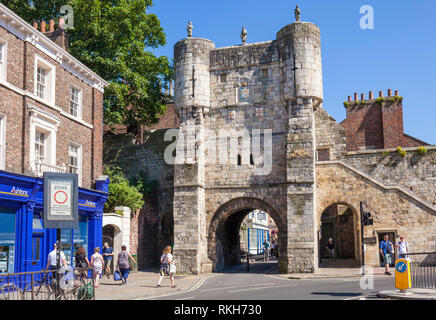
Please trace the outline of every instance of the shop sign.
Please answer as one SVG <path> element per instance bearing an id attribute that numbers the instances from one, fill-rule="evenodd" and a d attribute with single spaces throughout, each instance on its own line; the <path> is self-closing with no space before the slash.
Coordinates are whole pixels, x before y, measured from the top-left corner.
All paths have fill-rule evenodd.
<path id="1" fill-rule="evenodd" d="M 44 228 L 63 229 L 76 229 L 78 225 L 78 180 L 77 174 L 51 173 L 46 172 L 44 174 Z"/>

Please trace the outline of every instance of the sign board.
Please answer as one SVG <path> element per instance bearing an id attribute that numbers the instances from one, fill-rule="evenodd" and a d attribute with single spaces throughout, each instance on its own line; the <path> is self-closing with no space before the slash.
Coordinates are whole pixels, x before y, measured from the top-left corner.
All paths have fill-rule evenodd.
<path id="1" fill-rule="evenodd" d="M 395 264 L 395 287 L 400 290 L 405 290 L 411 288 L 410 263 L 408 259 L 398 259 Z"/>
<path id="2" fill-rule="evenodd" d="M 69 174 L 44 172 L 44 228 L 53 229 L 77 229 L 79 220 L 78 213 L 78 178 L 77 174 Z"/>
<path id="3" fill-rule="evenodd" d="M 364 239 L 363 243 L 366 244 L 376 244 L 377 242 L 377 238 L 375 237 L 371 237 L 369 238 L 364 238 Z"/>

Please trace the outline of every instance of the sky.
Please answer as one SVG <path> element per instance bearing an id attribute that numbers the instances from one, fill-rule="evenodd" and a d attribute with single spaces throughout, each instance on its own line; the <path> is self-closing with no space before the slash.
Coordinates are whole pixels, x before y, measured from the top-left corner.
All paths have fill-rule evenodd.
<path id="1" fill-rule="evenodd" d="M 324 109 L 339 122 L 345 118 L 344 101 L 355 92 L 362 93 L 367 97 L 370 90 L 377 96 L 380 90 L 387 96 L 387 89 L 398 90 L 403 98 L 404 132 L 431 144 L 436 144 L 436 1 L 432 0 L 328 0 L 272 0 L 268 1 L 252 0 L 247 1 L 233 0 L 155 0 L 149 11 L 157 15 L 165 32 L 167 40 L 166 46 L 151 51 L 158 55 L 163 55 L 173 58 L 173 44 L 187 36 L 186 27 L 189 20 L 194 24 L 193 36 L 212 40 L 217 47 L 241 44 L 240 33 L 243 25 L 248 31 L 248 43 L 274 40 L 278 31 L 284 26 L 295 21 L 293 12 L 297 3 L 301 10 L 301 21 L 315 23 L 321 30 L 324 94 Z M 374 30 L 362 30 L 359 23 L 364 15 L 360 13 L 361 6 L 370 5 L 374 10 Z"/>

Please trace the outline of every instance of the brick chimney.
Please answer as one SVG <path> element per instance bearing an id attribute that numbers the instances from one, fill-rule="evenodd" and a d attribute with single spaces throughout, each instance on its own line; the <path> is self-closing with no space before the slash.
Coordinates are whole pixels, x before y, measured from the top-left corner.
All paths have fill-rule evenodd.
<path id="1" fill-rule="evenodd" d="M 64 49 L 68 51 L 69 45 L 69 41 L 68 36 L 65 29 L 65 22 L 63 18 L 59 18 L 58 24 L 56 29 L 55 19 L 50 19 L 49 24 L 49 31 L 47 32 L 43 32 L 45 36 L 46 36 L 54 42 Z M 45 29 L 45 22 L 41 22 L 41 30 L 46 30 Z M 44 25 L 44 29 L 43 29 L 42 25 Z"/>

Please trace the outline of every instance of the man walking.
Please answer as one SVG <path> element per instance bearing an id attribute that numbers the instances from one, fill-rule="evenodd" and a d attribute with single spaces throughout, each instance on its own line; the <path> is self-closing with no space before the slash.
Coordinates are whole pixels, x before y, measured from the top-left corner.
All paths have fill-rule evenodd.
<path id="1" fill-rule="evenodd" d="M 380 246 L 380 252 L 383 257 L 385 265 L 385 274 L 388 275 L 392 275 L 389 271 L 389 265 L 391 264 L 392 260 L 392 255 L 394 252 L 393 244 L 389 241 L 389 237 L 390 236 L 386 235 L 384 237 L 384 241 L 381 241 Z"/>
<path id="2" fill-rule="evenodd" d="M 105 242 L 104 245 L 102 252 L 103 254 L 105 269 L 108 280 L 109 279 L 111 274 L 111 265 L 113 258 L 114 254 L 113 252 L 113 248 L 109 246 L 107 242 Z"/>
<path id="3" fill-rule="evenodd" d="M 400 240 L 396 246 L 398 249 L 398 256 L 400 259 L 404 259 L 407 258 L 407 253 L 409 253 L 409 249 L 407 241 L 405 241 L 404 236 L 400 236 Z"/>
<path id="4" fill-rule="evenodd" d="M 54 250 L 51 251 L 48 256 L 47 266 L 46 269 L 49 270 L 56 270 L 57 268 L 57 245 L 55 242 L 54 246 Z M 60 252 L 60 265 L 63 266 L 67 267 L 66 260 L 66 258 L 63 252 L 61 250 Z"/>

